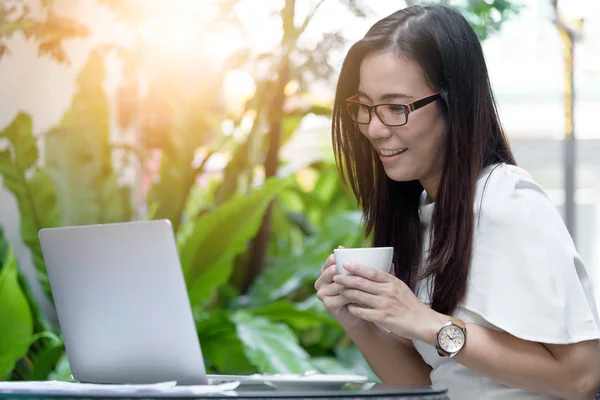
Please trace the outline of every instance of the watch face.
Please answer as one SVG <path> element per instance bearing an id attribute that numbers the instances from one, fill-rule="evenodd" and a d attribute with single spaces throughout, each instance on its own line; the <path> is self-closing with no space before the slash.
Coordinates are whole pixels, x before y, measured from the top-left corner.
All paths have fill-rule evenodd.
<path id="1" fill-rule="evenodd" d="M 439 332 L 438 339 L 439 346 L 445 351 L 449 353 L 454 353 L 460 350 L 464 345 L 465 341 L 465 337 L 463 331 L 459 328 L 453 325 L 450 325 L 445 327 Z"/>

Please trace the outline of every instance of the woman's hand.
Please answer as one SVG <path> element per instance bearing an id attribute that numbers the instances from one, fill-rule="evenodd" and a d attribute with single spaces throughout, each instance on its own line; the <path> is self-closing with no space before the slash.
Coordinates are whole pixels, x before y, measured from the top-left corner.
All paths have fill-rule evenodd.
<path id="1" fill-rule="evenodd" d="M 395 334 L 413 340 L 418 340 L 430 343 L 436 332 L 450 318 L 436 312 L 420 301 L 405 283 L 391 274 L 367 267 L 359 265 L 348 264 L 343 267 L 353 275 L 336 275 L 333 279 L 334 284 L 342 286 L 341 296 L 350 303 L 347 307 L 350 315 L 361 320 L 371 322 L 389 330 Z"/>
<path id="2" fill-rule="evenodd" d="M 340 284 L 334 282 L 334 277 L 339 274 L 335 261 L 334 255 L 332 253 L 327 259 L 321 269 L 321 274 L 315 283 L 315 288 L 317 291 L 317 296 L 323 303 L 328 311 L 335 320 L 338 321 L 345 331 L 359 328 L 365 325 L 365 321 L 354 316 L 349 313 L 348 308 L 350 301 L 345 297 L 340 294 L 343 288 Z"/>

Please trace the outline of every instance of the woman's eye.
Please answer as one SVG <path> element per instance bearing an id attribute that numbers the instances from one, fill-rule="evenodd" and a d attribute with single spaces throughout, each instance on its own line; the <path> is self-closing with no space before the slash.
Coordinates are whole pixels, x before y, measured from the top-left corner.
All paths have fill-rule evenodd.
<path id="1" fill-rule="evenodd" d="M 404 110 L 402 106 L 398 105 L 389 105 L 388 108 L 389 111 L 393 113 L 400 114 L 400 113 L 404 113 Z"/>

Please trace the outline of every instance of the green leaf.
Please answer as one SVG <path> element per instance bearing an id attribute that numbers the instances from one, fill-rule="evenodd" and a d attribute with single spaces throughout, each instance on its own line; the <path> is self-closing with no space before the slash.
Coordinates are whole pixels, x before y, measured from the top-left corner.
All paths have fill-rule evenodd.
<path id="1" fill-rule="evenodd" d="M 50 330 L 50 325 L 44 314 L 40 309 L 38 302 L 35 296 L 32 292 L 28 280 L 21 270 L 17 268 L 17 277 L 20 287 L 28 302 L 34 324 L 34 332 L 42 332 Z M 10 245 L 4 235 L 3 227 L 0 224 L 0 272 L 7 261 L 11 249 Z"/>
<path id="2" fill-rule="evenodd" d="M 0 137 L 5 137 L 10 141 L 13 146 L 15 154 L 15 160 L 18 161 L 20 169 L 24 171 L 29 169 L 34 166 L 38 159 L 38 151 L 35 138 L 32 133 L 33 130 L 31 118 L 27 115 L 20 112 L 13 121 L 7 126 L 3 132 L 0 132 Z"/>
<path id="3" fill-rule="evenodd" d="M 347 337 L 343 329 L 330 315 L 321 301 L 317 298 L 316 293 L 299 303 L 295 303 L 295 308 L 300 311 L 314 315 L 330 321 L 328 324 L 322 324 L 304 333 L 302 337 L 302 345 L 313 354 L 329 354 L 333 348 L 334 348 Z"/>
<path id="4" fill-rule="evenodd" d="M 59 226 L 61 221 L 56 200 L 56 192 L 51 178 L 32 161 L 33 154 L 37 155 L 37 150 L 31 127 L 31 118 L 27 115 L 20 112 L 4 131 L 0 131 L 0 138 L 4 137 L 9 139 L 9 148 L 0 152 L 0 173 L 3 177 L 3 184 L 16 198 L 21 218 L 21 233 L 24 243 L 30 248 L 38 279 L 46 294 L 52 298 L 38 236 L 39 229 Z"/>
<path id="5" fill-rule="evenodd" d="M 236 326 L 229 318 L 229 313 L 224 310 L 218 310 L 210 313 L 205 313 L 200 316 L 196 316 L 196 323 L 198 334 L 206 364 L 207 369 L 213 369 L 212 373 L 227 374 L 250 374 L 258 371 L 248 360 L 244 352 L 244 347 L 237 334 Z"/>
<path id="6" fill-rule="evenodd" d="M 321 245 L 315 243 L 315 247 L 308 248 L 301 254 L 294 255 L 281 258 L 272 257 L 264 273 L 259 276 L 251 287 L 247 296 L 241 303 L 248 302 L 248 305 L 257 306 L 264 305 L 293 294 L 296 290 L 305 285 L 309 285 L 317 279 L 320 273 L 320 267 L 324 261 L 328 254 L 329 246 L 325 248 Z"/>
<path id="7" fill-rule="evenodd" d="M 302 121 L 306 114 L 290 114 L 283 117 L 282 121 L 281 136 L 281 145 L 282 147 L 288 142 L 299 127 Z"/>
<path id="8" fill-rule="evenodd" d="M 0 330 L 0 380 L 4 379 L 10 374 L 16 363 L 20 359 L 26 354 L 32 341 L 33 327 L 33 322 L 30 310 L 25 296 L 21 290 L 18 281 L 18 276 L 17 263 L 13 253 L 9 251 L 5 264 L 0 271 L 0 321 L 2 321 L 2 327 Z"/>
<path id="9" fill-rule="evenodd" d="M 522 2 L 505 0 L 469 0 L 460 4 L 453 4 L 453 6 L 461 12 L 475 31 L 480 40 L 485 40 L 495 33 L 513 16 L 518 14 L 522 7 Z M 422 0 L 418 1 L 414 0 L 409 3 L 432 4 L 440 3 L 445 4 L 449 4 L 448 0 Z"/>
<path id="10" fill-rule="evenodd" d="M 28 302 L 34 324 L 34 333 L 39 334 L 51 332 L 53 328 L 40 307 L 38 300 L 31 290 L 30 283 L 28 279 L 22 271 L 18 269 L 18 280 L 22 291 Z"/>
<path id="11" fill-rule="evenodd" d="M 228 281 L 233 269 L 234 258 L 245 249 L 249 240 L 255 236 L 268 205 L 281 189 L 288 185 L 288 180 L 274 178 L 267 181 L 262 188 L 255 190 L 247 196 L 233 198 L 222 206 L 203 215 L 193 222 L 193 227 L 184 239 L 179 241 L 180 255 L 191 302 L 194 307 L 200 306 L 209 299 L 218 287 Z"/>
<path id="12" fill-rule="evenodd" d="M 266 317 L 256 317 L 246 312 L 240 311 L 233 314 L 232 319 L 236 325 L 238 336 L 244 344 L 245 353 L 252 364 L 256 366 L 261 373 L 296 373 L 301 374 L 315 368 L 310 362 L 310 355 L 298 344 L 298 339 L 289 327 L 283 324 L 272 323 Z"/>
<path id="13" fill-rule="evenodd" d="M 110 142 L 110 106 L 103 87 L 106 74 L 103 53 L 96 51 L 91 53 L 87 62 L 79 74 L 77 82 L 78 88 L 70 107 L 64 114 L 61 122 L 47 133 L 45 139 L 46 167 L 57 187 L 57 196 L 64 225 L 82 225 L 125 221 L 130 219 L 132 214 L 130 190 L 118 184 L 117 175 L 113 168 L 112 149 Z"/>
<path id="14" fill-rule="evenodd" d="M 59 359 L 54 370 L 49 374 L 47 379 L 49 380 L 68 381 L 72 380 L 72 376 L 69 362 L 66 353 L 63 353 Z"/>
<path id="15" fill-rule="evenodd" d="M 63 341 L 54 342 L 46 347 L 32 360 L 33 364 L 31 372 L 27 375 L 26 379 L 32 381 L 43 381 L 48 379 L 49 375 L 53 372 L 61 358 L 63 357 L 65 350 Z"/>
<path id="16" fill-rule="evenodd" d="M 302 251 L 290 254 L 275 255 L 271 258 L 265 271 L 255 282 L 250 289 L 248 295 L 240 299 L 240 304 L 256 306 L 267 304 L 292 294 L 302 287 L 311 287 L 320 274 L 320 269 L 326 258 L 340 245 L 347 247 L 355 247 L 363 245 L 362 232 L 360 225 L 360 212 L 339 212 L 331 215 L 321 222 L 322 226 L 318 234 L 308 239 Z"/>
<path id="17" fill-rule="evenodd" d="M 159 219 L 169 219 L 172 223 L 174 232 L 179 232 L 183 211 L 197 175 L 192 165 L 194 154 L 194 148 L 180 149 L 176 147 L 163 153 L 160 163 L 159 178 L 154 182 L 148 195 L 148 203 L 153 205 L 154 211 L 154 218 Z M 178 135 L 180 132 L 174 132 L 170 135 Z"/>
<path id="18" fill-rule="evenodd" d="M 255 309 L 247 311 L 255 316 L 262 316 L 267 318 L 272 322 L 281 322 L 286 324 L 295 330 L 300 331 L 318 327 L 325 324 L 338 326 L 337 322 L 327 314 L 320 313 L 316 313 L 312 310 L 299 307 L 298 303 L 294 303 L 287 301 L 277 301 Z"/>

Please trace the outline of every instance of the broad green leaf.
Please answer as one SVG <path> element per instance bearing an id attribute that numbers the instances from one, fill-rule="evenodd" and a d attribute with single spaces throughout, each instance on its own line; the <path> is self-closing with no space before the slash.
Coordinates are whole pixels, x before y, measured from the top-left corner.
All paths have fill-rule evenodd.
<path id="1" fill-rule="evenodd" d="M 196 316 L 196 324 L 203 355 L 205 359 L 207 369 L 213 369 L 212 373 L 227 374 L 250 374 L 258 371 L 248 360 L 244 352 L 244 347 L 237 334 L 236 327 L 234 323 L 229 319 L 229 313 L 223 309 L 209 313 L 205 313 L 201 316 Z"/>
<path id="2" fill-rule="evenodd" d="M 296 373 L 301 374 L 315 368 L 310 362 L 310 355 L 298 344 L 298 339 L 289 327 L 283 324 L 273 323 L 264 317 L 256 317 L 244 311 L 239 311 L 233 314 L 232 319 L 236 325 L 238 336 L 244 345 L 245 353 L 251 363 L 257 367 L 261 373 Z"/>
<path id="3" fill-rule="evenodd" d="M 17 278 L 22 291 L 26 298 L 31 312 L 34 324 L 34 332 L 41 332 L 50 330 L 50 325 L 44 314 L 40 309 L 38 302 L 35 296 L 32 292 L 28 280 L 21 270 L 17 267 Z M 11 248 L 4 235 L 3 228 L 0 224 L 0 272 L 2 269 L 3 265 L 5 265 Z"/>
<path id="4" fill-rule="evenodd" d="M 308 236 L 314 234 L 314 229 L 309 223 L 305 214 L 300 212 L 295 213 L 285 210 L 280 200 L 272 206 L 272 223 L 269 253 L 276 254 L 291 254 L 297 251 L 300 251 L 307 235 Z"/>
<path id="5" fill-rule="evenodd" d="M 79 74 L 77 82 L 78 87 L 70 107 L 64 114 L 59 124 L 51 129 L 45 138 L 45 149 L 46 167 L 57 187 L 57 197 L 64 225 L 82 225 L 125 221 L 130 219 L 132 214 L 130 191 L 118 184 L 112 161 L 112 147 L 110 141 L 110 106 L 103 86 L 106 74 L 102 52 L 96 51 L 91 53 L 87 62 Z"/>
<path id="6" fill-rule="evenodd" d="M 56 367 L 58 363 L 65 353 L 64 343 L 61 341 L 57 342 L 53 342 L 39 352 L 32 361 L 32 369 L 26 378 L 27 380 L 36 381 L 42 381 L 47 380 Z"/>
<path id="7" fill-rule="evenodd" d="M 38 279 L 46 294 L 51 298 L 51 294 L 38 236 L 39 229 L 59 226 L 61 221 L 56 201 L 56 192 L 51 178 L 31 161 L 32 154 L 37 155 L 37 150 L 31 129 L 31 119 L 28 115 L 20 113 L 5 130 L 0 132 L 0 138 L 4 137 L 9 138 L 9 148 L 0 152 L 0 173 L 3 177 L 3 184 L 16 198 L 21 218 L 21 233 L 24 243 L 30 248 Z M 30 168 L 24 169 L 29 164 Z"/>
<path id="8" fill-rule="evenodd" d="M 282 188 L 288 184 L 288 180 L 275 179 L 267 180 L 262 188 L 256 190 L 244 197 L 236 197 L 214 210 L 201 216 L 194 222 L 192 230 L 180 244 L 180 256 L 189 291 L 190 301 L 194 307 L 200 306 L 207 301 L 217 288 L 228 280 L 231 274 L 235 256 L 244 250 L 249 242 L 256 234 L 268 205 Z"/>
<path id="9" fill-rule="evenodd" d="M 320 268 L 328 254 L 329 246 L 326 242 L 325 246 L 315 243 L 314 247 L 306 248 L 304 252 L 300 254 L 288 255 L 281 258 L 272 257 L 265 271 L 255 281 L 250 289 L 246 300 L 250 306 L 261 306 L 293 294 L 297 290 L 304 285 L 308 286 L 317 279 L 320 273 Z"/>
<path id="10" fill-rule="evenodd" d="M 21 290 L 18 281 L 17 263 L 13 253 L 9 251 L 6 261 L 3 267 L 0 271 L 0 320 L 2 324 L 0 331 L 0 380 L 5 379 L 10 374 L 16 363 L 20 359 L 26 354 L 32 340 L 33 328 L 33 323 L 31 313 L 25 296 Z"/>
<path id="11" fill-rule="evenodd" d="M 38 160 L 38 151 L 35 138 L 32 133 L 33 131 L 32 121 L 30 117 L 23 113 L 19 113 L 11 123 L 0 133 L 0 137 L 6 137 L 14 147 L 15 159 L 19 161 L 19 165 L 22 170 L 27 170 L 33 167 Z"/>
<path id="12" fill-rule="evenodd" d="M 326 258 L 340 245 L 347 247 L 356 247 L 363 244 L 362 233 L 360 226 L 360 213 L 354 212 L 342 212 L 333 214 L 326 218 L 318 234 L 308 239 L 300 252 L 289 254 L 276 255 L 272 256 L 264 273 L 258 277 L 250 289 L 248 296 L 241 299 L 240 303 L 255 306 L 264 305 L 290 295 L 305 286 L 314 293 L 313 284 L 320 274 L 320 269 Z"/>
<path id="13" fill-rule="evenodd" d="M 48 376 L 47 380 L 70 381 L 73 379 L 72 376 L 69 362 L 66 353 L 63 353 L 56 364 L 55 368 Z"/>
<path id="14" fill-rule="evenodd" d="M 194 150 L 189 148 L 184 150 L 176 147 L 162 154 L 159 172 L 159 177 L 154 183 L 148 195 L 148 203 L 153 205 L 154 211 L 154 218 L 159 219 L 169 219 L 172 223 L 174 232 L 179 232 L 183 211 L 197 175 L 194 171 L 192 164 L 194 156 Z M 173 132 L 172 135 L 176 135 L 180 132 Z"/>
<path id="15" fill-rule="evenodd" d="M 278 301 L 253 309 L 247 311 L 254 316 L 262 316 L 267 318 L 272 322 L 281 322 L 286 324 L 297 331 L 305 330 L 317 327 L 325 324 L 338 326 L 337 322 L 327 314 L 313 312 L 311 309 L 302 309 L 298 304 L 287 301 Z"/>
<path id="16" fill-rule="evenodd" d="M 306 236 L 314 235 L 315 231 L 308 220 L 301 197 L 307 193 L 300 186 L 295 175 L 290 178 L 294 183 L 279 193 L 278 200 L 272 207 L 272 222 L 269 254 L 289 254 L 301 250 L 303 242 Z"/>
<path id="17" fill-rule="evenodd" d="M 346 339 L 346 335 L 343 329 L 330 315 L 321 301 L 317 298 L 315 293 L 302 302 L 294 303 L 295 308 L 300 311 L 326 319 L 331 322 L 327 324 L 322 324 L 304 333 L 301 338 L 304 347 L 310 350 L 311 354 L 317 355 L 322 354 L 329 354 L 333 348 L 337 347 L 339 343 Z"/>
<path id="18" fill-rule="evenodd" d="M 55 329 L 51 325 L 43 311 L 41 309 L 38 300 L 31 290 L 30 283 L 28 279 L 22 271 L 18 268 L 18 279 L 21 289 L 27 300 L 31 312 L 34 325 L 34 331 L 36 334 L 47 333 Z"/>

